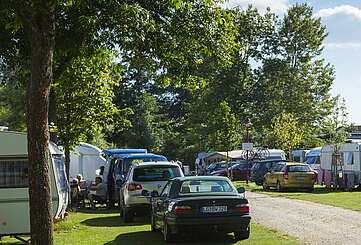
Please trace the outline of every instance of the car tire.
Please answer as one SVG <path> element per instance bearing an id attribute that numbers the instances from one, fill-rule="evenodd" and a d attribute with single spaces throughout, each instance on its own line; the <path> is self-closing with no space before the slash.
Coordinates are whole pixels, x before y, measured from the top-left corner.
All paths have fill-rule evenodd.
<path id="1" fill-rule="evenodd" d="M 126 206 L 123 206 L 122 213 L 123 223 L 129 223 L 133 221 L 133 214 L 130 209 L 125 207 Z"/>
<path id="2" fill-rule="evenodd" d="M 155 219 L 153 214 L 151 214 L 151 231 L 154 232 L 158 231 L 158 228 L 157 230 Z"/>
<path id="3" fill-rule="evenodd" d="M 283 189 L 279 181 L 277 181 L 276 188 L 276 189 L 278 192 L 282 192 Z"/>
<path id="4" fill-rule="evenodd" d="M 310 188 L 309 189 L 308 187 L 307 192 L 311 192 L 309 193 L 313 192 L 314 188 L 312 187 Z"/>
<path id="5" fill-rule="evenodd" d="M 246 230 L 239 231 L 235 231 L 234 233 L 235 241 L 239 241 L 248 239 L 250 235 L 250 227 L 248 226 Z"/>
<path id="6" fill-rule="evenodd" d="M 170 228 L 166 221 L 164 221 L 163 232 L 163 238 L 166 243 L 170 243 L 174 241 L 174 236 L 171 232 Z"/>

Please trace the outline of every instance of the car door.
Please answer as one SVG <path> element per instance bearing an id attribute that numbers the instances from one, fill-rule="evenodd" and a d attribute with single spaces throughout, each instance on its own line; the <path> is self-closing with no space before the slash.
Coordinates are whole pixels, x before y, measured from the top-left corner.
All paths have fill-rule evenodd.
<path id="1" fill-rule="evenodd" d="M 169 181 L 165 186 L 159 196 L 159 197 L 156 198 L 155 203 L 154 209 L 155 219 L 156 225 L 159 227 L 163 227 L 164 224 L 163 223 L 164 217 L 168 207 L 169 203 L 169 193 L 171 188 L 172 182 L 173 181 Z"/>
<path id="2" fill-rule="evenodd" d="M 266 181 L 266 183 L 270 186 L 275 186 L 277 181 L 277 177 L 278 165 L 273 166 L 270 170 L 270 172 L 265 175 Z"/>

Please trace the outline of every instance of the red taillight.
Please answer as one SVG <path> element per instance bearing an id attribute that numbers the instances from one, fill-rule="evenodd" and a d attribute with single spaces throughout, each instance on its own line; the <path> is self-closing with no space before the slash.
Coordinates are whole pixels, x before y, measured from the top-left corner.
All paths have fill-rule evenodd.
<path id="1" fill-rule="evenodd" d="M 250 208 L 249 204 L 239 204 L 235 206 L 234 211 L 237 212 L 244 213 L 248 213 L 250 212 Z"/>
<path id="2" fill-rule="evenodd" d="M 133 191 L 140 190 L 142 189 L 142 185 L 135 183 L 129 183 L 127 186 L 128 191 Z"/>
<path id="3" fill-rule="evenodd" d="M 190 206 L 176 206 L 174 209 L 175 214 L 178 215 L 182 215 L 190 213 L 192 209 Z"/>

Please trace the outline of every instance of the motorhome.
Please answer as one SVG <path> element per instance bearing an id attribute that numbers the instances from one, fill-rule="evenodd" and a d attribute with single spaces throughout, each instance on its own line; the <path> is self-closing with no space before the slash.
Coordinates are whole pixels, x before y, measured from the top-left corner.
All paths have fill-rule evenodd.
<path id="1" fill-rule="evenodd" d="M 28 175 L 29 169 L 28 163 L 27 136 L 25 133 L 6 131 L 0 131 L 0 238 L 3 236 L 14 236 L 16 237 L 30 233 L 30 227 Z M 52 206 L 52 215 L 54 219 L 63 218 L 68 202 L 69 190 L 65 170 L 63 153 L 59 149 L 54 143 L 49 143 L 50 156 L 49 163 L 49 170 L 51 186 Z"/>

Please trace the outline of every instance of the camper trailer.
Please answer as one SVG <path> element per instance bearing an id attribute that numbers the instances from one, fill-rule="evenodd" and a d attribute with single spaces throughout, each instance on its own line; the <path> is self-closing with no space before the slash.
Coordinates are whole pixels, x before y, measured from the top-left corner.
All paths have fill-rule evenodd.
<path id="1" fill-rule="evenodd" d="M 97 175 L 97 171 L 100 167 L 105 165 L 106 160 L 101 154 L 102 150 L 95 146 L 90 144 L 85 143 L 81 143 L 71 152 L 70 163 L 70 172 L 69 170 L 70 179 L 76 178 L 77 175 L 80 174 L 84 177 L 85 180 L 93 181 Z"/>
<path id="2" fill-rule="evenodd" d="M 312 169 L 317 170 L 320 168 L 320 163 L 321 151 L 322 147 L 317 147 L 308 151 L 305 155 L 305 159 L 304 163 L 310 164 L 309 165 Z"/>
<path id="3" fill-rule="evenodd" d="M 310 150 L 293 150 L 291 153 L 292 157 L 292 161 L 297 162 L 301 162 L 301 163 L 306 161 L 306 156 L 309 151 Z"/>
<path id="4" fill-rule="evenodd" d="M 335 182 L 337 177 L 337 184 L 346 189 L 350 189 L 361 184 L 361 143 L 347 143 L 339 146 L 337 150 L 335 146 L 330 145 L 322 147 L 321 154 L 321 164 L 318 176 L 318 182 L 329 186 Z M 336 157 L 338 155 L 339 160 L 337 162 Z"/>
<path id="5" fill-rule="evenodd" d="M 3 236 L 18 236 L 30 233 L 30 223 L 28 187 L 28 168 L 27 135 L 24 133 L 5 131 L 0 131 L 0 238 Z M 49 148 L 50 153 L 49 170 L 51 184 L 52 206 L 52 214 L 54 219 L 58 219 L 63 217 L 67 206 L 69 189 L 65 171 L 63 154 L 54 143 L 50 143 Z"/>

